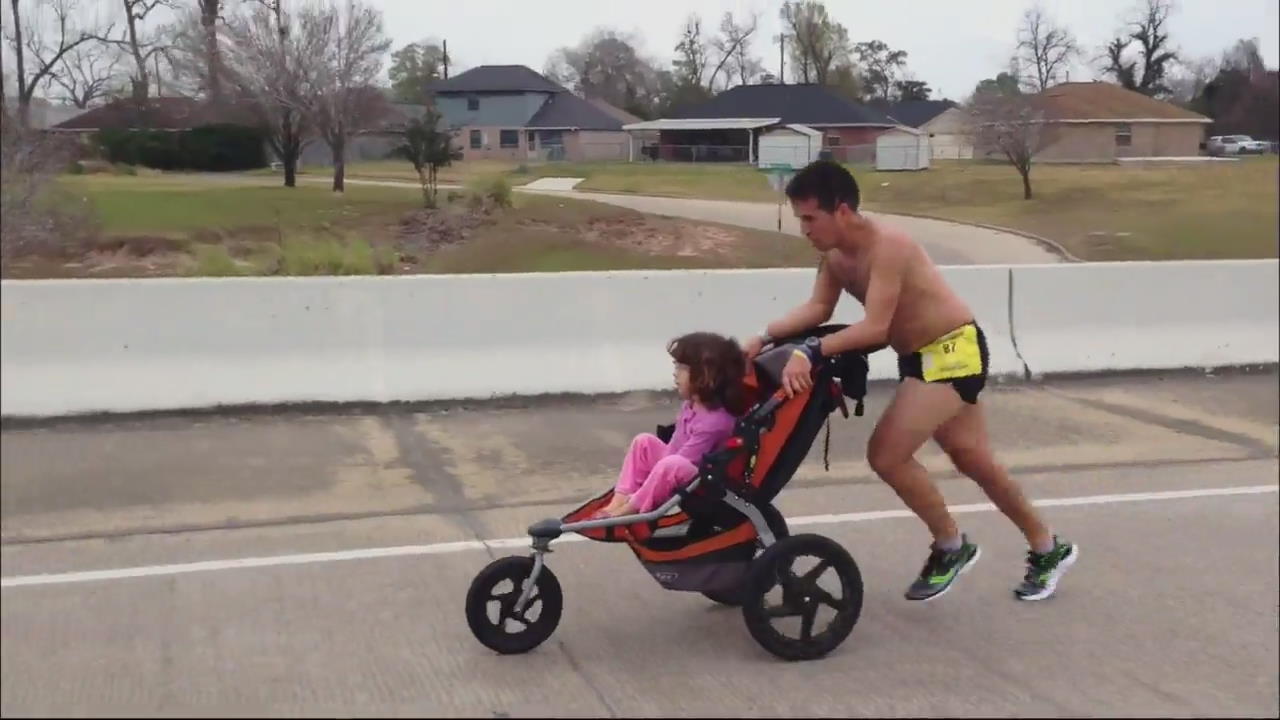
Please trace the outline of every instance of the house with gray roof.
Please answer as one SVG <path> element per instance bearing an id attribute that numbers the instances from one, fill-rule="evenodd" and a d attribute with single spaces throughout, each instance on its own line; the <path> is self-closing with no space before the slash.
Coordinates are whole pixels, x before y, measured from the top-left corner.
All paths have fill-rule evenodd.
<path id="1" fill-rule="evenodd" d="M 590 161 L 627 159 L 630 137 L 621 129 L 625 121 L 606 106 L 582 98 L 527 67 L 519 65 L 485 65 L 429 84 L 427 89 L 442 117 L 442 122 L 454 132 L 464 160 L 478 159 Z"/>
<path id="2" fill-rule="evenodd" d="M 873 155 L 875 139 L 883 132 L 899 126 L 898 122 L 880 110 L 845 98 L 833 88 L 816 84 L 787 84 L 765 83 L 733 87 L 704 102 L 678 108 L 666 117 L 653 121 L 627 124 L 629 131 L 659 131 L 659 147 L 648 149 L 663 159 L 705 161 L 754 162 L 760 134 L 771 129 L 790 126 L 804 126 L 819 132 L 828 157 L 847 162 L 864 159 L 861 154 Z"/>

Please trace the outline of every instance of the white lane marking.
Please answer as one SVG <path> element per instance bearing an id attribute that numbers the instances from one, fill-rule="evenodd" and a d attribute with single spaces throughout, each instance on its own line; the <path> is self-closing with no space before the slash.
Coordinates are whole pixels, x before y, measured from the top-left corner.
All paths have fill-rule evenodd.
<path id="1" fill-rule="evenodd" d="M 0 581 L 0 588 L 50 585 L 262 567 L 308 564 L 360 559 L 456 553 L 473 550 L 525 547 L 529 545 L 529 537 L 474 540 L 329 552 L 257 557 L 100 570 L 4 577 Z M 1270 493 L 1280 492 L 1278 484 L 1156 492 L 1084 496 L 1035 500 L 1031 503 L 1037 507 L 1090 505 Z M 914 517 L 910 510 L 883 510 L 852 513 L 804 516 L 788 520 L 788 526 L 823 525 Z M 990 512 L 996 509 L 992 503 L 971 504 L 948 506 L 952 513 Z M 566 535 L 556 543 L 583 541 L 588 539 L 577 535 Z"/>

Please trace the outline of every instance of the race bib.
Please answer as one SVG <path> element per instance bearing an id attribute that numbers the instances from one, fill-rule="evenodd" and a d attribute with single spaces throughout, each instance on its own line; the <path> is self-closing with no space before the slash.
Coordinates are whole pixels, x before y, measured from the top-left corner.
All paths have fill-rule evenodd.
<path id="1" fill-rule="evenodd" d="M 980 375 L 984 370 L 978 341 L 976 325 L 968 324 L 942 337 L 921 349 L 922 368 L 923 380 L 930 382 Z"/>

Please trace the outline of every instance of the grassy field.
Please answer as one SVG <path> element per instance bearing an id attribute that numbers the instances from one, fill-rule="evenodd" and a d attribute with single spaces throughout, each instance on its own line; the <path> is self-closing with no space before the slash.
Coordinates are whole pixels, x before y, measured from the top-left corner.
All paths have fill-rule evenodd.
<path id="1" fill-rule="evenodd" d="M 710 223 L 679 221 L 592 202 L 512 193 L 510 207 L 479 204 L 477 191 L 441 191 L 441 210 L 424 213 L 418 189 L 352 185 L 339 197 L 322 184 L 306 183 L 287 189 L 265 179 L 93 175 L 63 177 L 62 186 L 74 197 L 86 197 L 98 211 L 102 235 L 88 247 L 73 248 L 56 256 L 24 257 L 5 265 L 5 277 L 116 277 L 511 272 L 578 270 L 757 267 L 813 264 L 812 250 L 799 238 Z"/>
<path id="2" fill-rule="evenodd" d="M 1036 165 L 1032 174 L 1034 199 L 1023 201 L 1020 177 L 1011 166 L 1001 163 L 942 161 L 922 172 L 878 172 L 868 167 L 851 167 L 863 191 L 867 210 L 928 215 L 954 220 L 999 225 L 1040 235 L 1058 242 L 1080 258 L 1091 260 L 1277 257 L 1278 162 L 1275 155 L 1227 163 L 1140 165 Z M 714 199 L 772 202 L 778 200 L 763 173 L 743 165 L 663 163 L 531 164 L 522 169 L 514 163 L 461 163 L 453 172 L 458 179 L 502 173 L 515 186 L 543 176 L 585 177 L 581 190 Z M 394 177 L 395 162 L 353 166 L 351 176 Z"/>

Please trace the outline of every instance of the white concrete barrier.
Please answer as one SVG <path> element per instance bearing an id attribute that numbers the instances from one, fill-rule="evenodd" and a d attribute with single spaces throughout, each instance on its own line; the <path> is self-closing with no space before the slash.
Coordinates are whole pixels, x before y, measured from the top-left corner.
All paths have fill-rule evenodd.
<path id="1" fill-rule="evenodd" d="M 1034 376 L 1056 373 L 1197 368 L 1273 364 L 1280 361 L 1280 309 L 1280 263 L 1274 260 L 1244 261 L 1128 262 L 1012 267 L 1013 327 L 1018 349 Z"/>
<path id="2" fill-rule="evenodd" d="M 32 417 L 308 402 L 411 401 L 557 393 L 598 393 L 671 388 L 671 367 L 664 348 L 669 338 L 691 330 L 712 330 L 742 338 L 807 298 L 814 278 L 812 269 L 632 272 L 387 277 L 44 281 L 4 281 L 0 401 L 3 415 Z M 994 374 L 1022 373 L 1007 325 L 1008 271 L 1005 267 L 945 267 L 944 274 L 970 302 L 988 334 Z M 873 356 L 872 378 L 896 377 L 896 360 L 890 349 Z M 863 317 L 859 303 L 846 296 L 833 322 L 853 322 Z"/>

